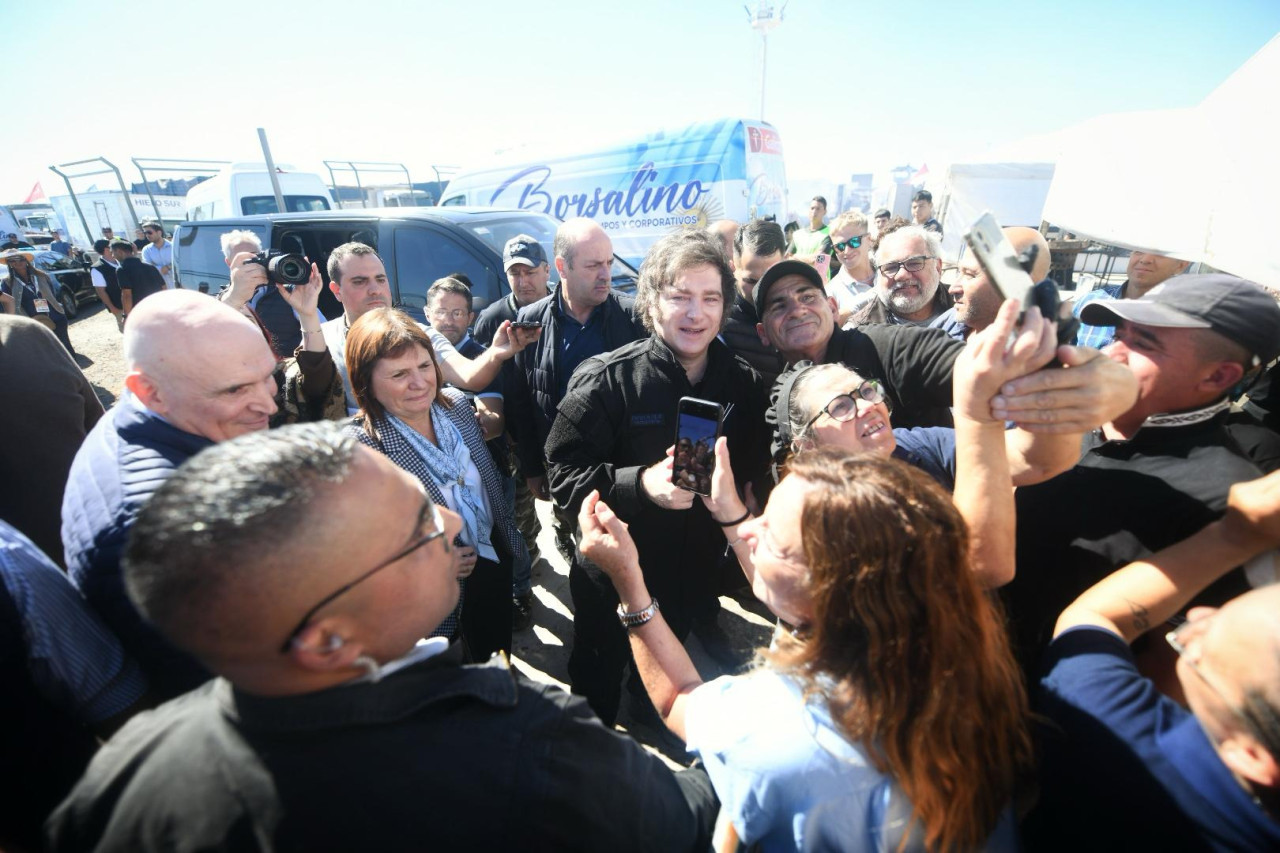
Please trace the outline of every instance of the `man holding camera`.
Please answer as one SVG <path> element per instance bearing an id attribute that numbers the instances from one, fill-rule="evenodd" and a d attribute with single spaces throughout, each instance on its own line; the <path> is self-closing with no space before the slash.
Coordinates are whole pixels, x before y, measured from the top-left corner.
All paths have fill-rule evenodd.
<path id="1" fill-rule="evenodd" d="M 276 288 L 266 286 L 270 283 L 265 265 L 244 263 L 263 252 L 262 245 L 258 235 L 248 230 L 235 230 L 223 234 L 220 240 L 225 262 L 230 269 L 243 268 L 243 274 L 232 277 L 227 289 L 218 294 L 218 298 L 243 312 L 245 308 L 251 309 L 257 320 L 271 335 L 271 346 L 278 358 L 291 357 L 302 342 L 302 333 L 297 314 Z M 248 256 L 237 264 L 236 259 L 241 253 Z"/>

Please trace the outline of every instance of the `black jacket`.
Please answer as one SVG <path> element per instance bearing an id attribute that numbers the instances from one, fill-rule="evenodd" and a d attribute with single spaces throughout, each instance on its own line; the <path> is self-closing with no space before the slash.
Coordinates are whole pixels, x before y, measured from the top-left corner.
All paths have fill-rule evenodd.
<path id="1" fill-rule="evenodd" d="M 85 776 L 47 825 L 51 850 L 195 851 L 200 850 L 633 850 L 706 851 L 718 804 L 702 771 L 673 772 L 629 738 L 604 727 L 580 697 L 521 678 L 496 658 L 485 666 L 463 666 L 456 646 L 371 683 L 354 683 L 294 696 L 262 697 L 243 694 L 221 679 L 133 720 L 98 753 Z"/>
<path id="2" fill-rule="evenodd" d="M 863 376 L 881 381 L 892 406 L 893 427 L 951 426 L 952 378 L 954 361 L 965 344 L 952 338 L 943 330 L 917 327 L 874 324 L 848 329 L 836 329 L 829 343 L 823 363 L 841 363 Z"/>
<path id="3" fill-rule="evenodd" d="M 644 469 L 662 460 L 675 440 L 677 404 L 682 396 L 694 396 L 734 407 L 725 416 L 724 428 L 739 489 L 754 481 L 758 496 L 766 474 L 768 435 L 763 419 L 767 399 L 759 375 L 717 339 L 712 343 L 705 375 L 696 387 L 664 342 L 656 336 L 585 361 L 575 373 L 546 444 L 550 486 L 556 505 L 576 514 L 589 491 L 597 488 L 603 498 L 631 528 L 649 590 L 667 607 L 678 607 L 706 584 L 695 577 L 713 570 L 725 548 L 725 538 L 700 499 L 688 511 L 657 508 L 643 493 L 639 480 Z M 579 561 L 592 573 L 598 570 Z"/>
<path id="4" fill-rule="evenodd" d="M 117 274 L 117 281 L 121 290 L 131 290 L 132 304 L 135 308 L 144 297 L 168 289 L 162 273 L 155 267 L 146 264 L 136 257 L 126 257 L 122 261 Z"/>
<path id="5" fill-rule="evenodd" d="M 761 376 L 767 389 L 772 388 L 783 367 L 783 359 L 771 345 L 762 343 L 756 330 L 759 319 L 754 306 L 737 293 L 725 325 L 721 333 L 722 338 L 732 351 L 748 362 Z"/>
<path id="6" fill-rule="evenodd" d="M 557 320 L 558 287 L 548 296 L 521 309 L 518 320 L 542 322 L 543 332 L 537 341 L 515 356 L 506 406 L 508 431 L 515 441 L 522 471 L 528 476 L 541 476 L 545 470 L 544 450 L 559 401 L 558 380 L 560 365 L 560 337 Z M 649 335 L 634 310 L 634 299 L 612 291 L 601 307 L 605 353 Z"/>

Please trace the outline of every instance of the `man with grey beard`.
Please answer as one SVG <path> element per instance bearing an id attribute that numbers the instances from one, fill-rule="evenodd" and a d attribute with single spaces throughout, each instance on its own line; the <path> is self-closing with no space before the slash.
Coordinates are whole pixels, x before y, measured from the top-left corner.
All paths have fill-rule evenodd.
<path id="1" fill-rule="evenodd" d="M 878 298 L 871 300 L 853 315 L 851 322 L 858 325 L 876 323 L 939 327 L 953 301 L 947 289 L 940 286 L 942 264 L 940 236 L 916 224 L 896 229 L 881 237 L 873 256 L 873 264 L 876 269 L 875 291 Z"/>

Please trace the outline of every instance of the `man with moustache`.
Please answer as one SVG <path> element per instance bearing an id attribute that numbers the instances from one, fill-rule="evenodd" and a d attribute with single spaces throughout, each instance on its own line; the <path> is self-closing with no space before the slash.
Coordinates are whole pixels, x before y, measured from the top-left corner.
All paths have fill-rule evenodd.
<path id="1" fill-rule="evenodd" d="M 877 269 L 875 296 L 852 315 L 851 322 L 860 325 L 880 323 L 938 328 L 952 301 L 946 288 L 941 287 L 942 254 L 940 236 L 918 225 L 910 225 L 895 230 L 881 237 L 873 254 L 873 262 Z"/>
<path id="2" fill-rule="evenodd" d="M 510 294 L 486 307 L 479 315 L 474 328 L 475 337 L 482 342 L 491 340 L 503 320 L 515 320 L 519 310 L 547 296 L 550 269 L 544 249 L 536 239 L 521 233 L 506 242 L 503 253 L 504 269 L 511 290 Z"/>

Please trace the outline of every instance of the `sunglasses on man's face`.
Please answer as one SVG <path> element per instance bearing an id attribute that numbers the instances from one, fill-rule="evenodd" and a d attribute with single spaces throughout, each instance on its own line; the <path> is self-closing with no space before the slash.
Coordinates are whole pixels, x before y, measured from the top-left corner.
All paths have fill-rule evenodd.
<path id="1" fill-rule="evenodd" d="M 833 251 L 838 252 L 844 251 L 846 248 L 859 249 L 866 234 L 863 235 L 856 235 L 851 237 L 844 241 L 833 243 Z"/>

